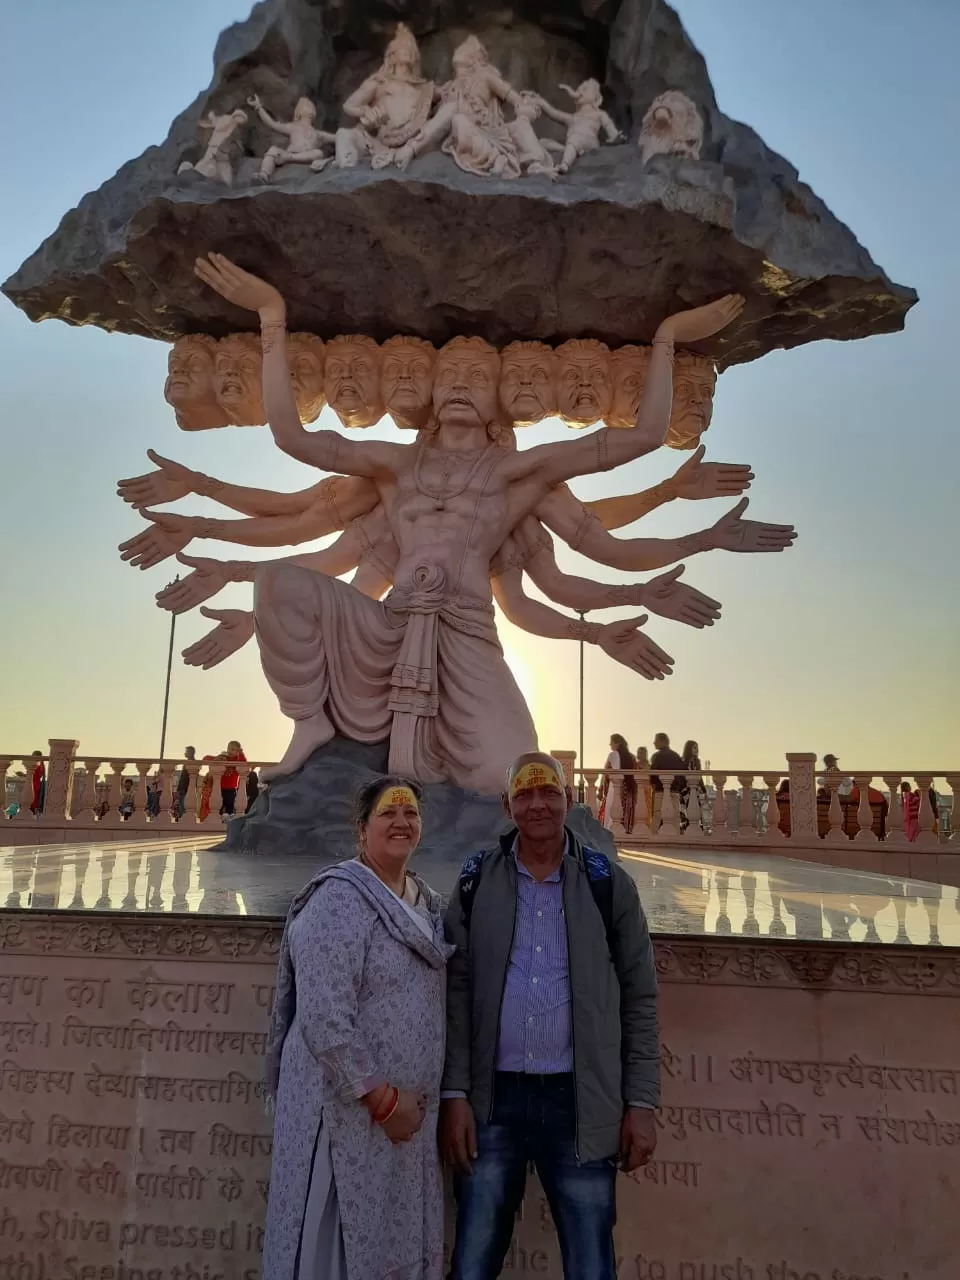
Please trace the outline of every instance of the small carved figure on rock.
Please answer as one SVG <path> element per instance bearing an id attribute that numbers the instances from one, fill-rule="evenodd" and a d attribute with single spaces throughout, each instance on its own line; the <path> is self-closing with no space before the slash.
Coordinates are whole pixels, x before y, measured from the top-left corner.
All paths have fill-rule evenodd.
<path id="1" fill-rule="evenodd" d="M 521 426 L 534 425 L 557 412 L 557 395 L 556 382 L 557 360 L 552 347 L 538 341 L 517 341 L 506 346 L 501 353 L 499 395 L 501 404 L 512 424 Z"/>
<path id="2" fill-rule="evenodd" d="M 425 126 L 396 156 L 397 166 L 404 170 L 413 158 L 441 141 L 444 152 L 452 156 L 458 166 L 466 172 L 482 176 L 491 174 L 506 178 L 515 178 L 522 174 L 516 142 L 503 118 L 502 105 L 506 101 L 516 108 L 521 97 L 490 63 L 487 50 L 475 36 L 471 35 L 453 53 L 454 78 L 440 88 L 440 107 Z"/>
<path id="3" fill-rule="evenodd" d="M 567 136 L 560 163 L 556 168 L 556 174 L 566 174 L 579 157 L 600 147 L 601 131 L 609 144 L 623 141 L 623 136 L 612 119 L 602 108 L 602 90 L 597 80 L 591 78 L 582 82 L 575 90 L 564 84 L 558 86 L 576 102 L 576 111 L 572 114 L 558 110 L 545 100 L 541 99 L 544 113 L 557 122 L 567 125 Z"/>
<path id="4" fill-rule="evenodd" d="M 263 404 L 261 379 L 262 357 L 259 341 L 255 335 L 247 333 L 234 333 L 218 342 L 214 364 L 214 387 L 217 400 L 229 417 L 230 423 L 240 426 L 264 425 L 266 418 Z"/>
<path id="5" fill-rule="evenodd" d="M 536 133 L 533 123 L 543 115 L 544 104 L 539 95 L 529 90 L 520 92 L 514 106 L 515 118 L 507 127 L 515 143 L 519 163 L 527 174 L 554 174 L 554 164 L 550 149 L 561 151 L 562 147 L 552 140 L 541 139 Z"/>
<path id="6" fill-rule="evenodd" d="M 311 333 L 292 333 L 287 337 L 287 360 L 299 415 L 302 423 L 312 422 L 318 417 L 325 402 L 325 379 L 324 344 L 320 338 Z"/>
<path id="7" fill-rule="evenodd" d="M 195 163 L 185 161 L 178 168 L 178 175 L 191 171 L 195 171 L 208 178 L 231 186 L 233 181 L 233 170 L 231 153 L 235 145 L 235 135 L 238 129 L 248 121 L 247 113 L 240 108 L 227 114 L 219 115 L 212 111 L 198 123 L 199 129 L 211 131 L 203 157 Z"/>
<path id="8" fill-rule="evenodd" d="M 380 349 L 380 392 L 383 405 L 398 426 L 418 430 L 424 426 L 431 413 L 434 365 L 437 353 L 432 343 L 414 336 L 398 335 L 387 340 Z"/>
<path id="9" fill-rule="evenodd" d="M 610 414 L 613 391 L 610 352 L 605 343 L 592 339 L 572 339 L 560 345 L 555 353 L 560 369 L 557 383 L 559 415 L 571 426 L 589 426 Z"/>
<path id="10" fill-rule="evenodd" d="M 670 447 L 678 449 L 691 449 L 698 445 L 701 435 L 709 427 L 712 417 L 714 397 L 717 376 L 715 364 L 710 358 L 687 351 L 677 351 L 675 359 L 673 408 L 665 443 Z"/>
<path id="11" fill-rule="evenodd" d="M 638 143 L 641 153 L 642 164 L 646 164 L 651 157 L 658 154 L 672 154 L 694 159 L 699 159 L 703 138 L 703 128 L 700 114 L 694 102 L 679 90 L 669 90 L 655 98 L 643 119 Z"/>
<path id="12" fill-rule="evenodd" d="M 345 427 L 363 428 L 375 425 L 383 415 L 384 407 L 380 393 L 380 349 L 373 339 L 364 334 L 336 335 L 326 346 L 325 388 L 327 401 Z"/>
<path id="13" fill-rule="evenodd" d="M 366 79 L 343 104 L 343 113 L 357 121 L 357 126 L 337 130 L 335 166 L 343 168 L 356 167 L 361 156 L 369 155 L 373 169 L 381 169 L 392 163 L 398 150 L 416 136 L 427 122 L 434 100 L 434 85 L 420 75 L 420 55 L 416 39 L 405 23 L 399 23 L 394 36 L 387 48 L 381 69 Z"/>
<path id="14" fill-rule="evenodd" d="M 287 138 L 287 146 L 274 145 L 270 147 L 263 157 L 257 178 L 260 182 L 269 183 L 277 167 L 288 163 L 309 164 L 313 170 L 320 172 L 333 157 L 323 155 L 322 144 L 335 142 L 335 135 L 315 128 L 316 110 L 314 103 L 305 97 L 301 97 L 296 104 L 292 122 L 287 123 L 274 119 L 264 108 L 258 95 L 253 95 L 246 101 L 267 127 Z"/>
<path id="15" fill-rule="evenodd" d="M 214 366 L 218 343 L 208 335 L 198 334 L 179 339 L 173 346 L 168 357 L 168 374 L 164 388 L 164 399 L 174 408 L 177 424 L 182 430 L 191 431 L 223 427 L 230 424 L 230 418 L 217 399 L 214 382 Z"/>

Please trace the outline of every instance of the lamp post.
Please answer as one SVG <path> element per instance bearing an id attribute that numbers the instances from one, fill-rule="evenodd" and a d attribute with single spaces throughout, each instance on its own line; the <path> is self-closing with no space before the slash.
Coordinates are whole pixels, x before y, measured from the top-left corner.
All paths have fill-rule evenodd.
<path id="1" fill-rule="evenodd" d="M 172 612 L 171 617 L 167 665 L 163 708 L 159 758 L 161 762 L 164 758 L 171 681 L 176 617 L 176 613 Z M 178 573 L 174 581 L 179 582 L 181 577 Z"/>

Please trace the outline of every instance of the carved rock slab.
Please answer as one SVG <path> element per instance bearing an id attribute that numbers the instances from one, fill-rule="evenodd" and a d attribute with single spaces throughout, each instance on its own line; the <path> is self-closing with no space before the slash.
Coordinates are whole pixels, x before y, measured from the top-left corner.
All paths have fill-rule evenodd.
<path id="1" fill-rule="evenodd" d="M 411 333 L 439 343 L 470 330 L 498 345 L 520 338 L 559 341 L 588 335 L 613 344 L 649 341 L 664 315 L 736 289 L 749 299 L 739 323 L 701 348 L 725 367 L 820 338 L 849 339 L 898 330 L 917 295 L 891 281 L 790 165 L 749 129 L 719 112 L 704 62 L 663 0 L 627 0 L 609 5 L 563 0 L 518 4 L 507 22 L 494 0 L 478 0 L 470 9 L 470 25 L 517 89 L 553 94 L 562 77 L 595 75 L 602 85 L 605 105 L 629 142 L 587 154 L 561 182 L 537 174 L 510 181 L 464 173 L 444 154 L 423 154 L 405 171 L 284 166 L 266 190 L 254 180 L 262 154 L 275 138 L 255 119 L 245 126 L 232 189 L 179 166 L 199 159 L 197 122 L 210 111 L 231 110 L 256 92 L 288 112 L 302 93 L 319 103 L 317 127 L 337 128 L 341 101 L 378 65 L 395 19 L 407 20 L 419 40 L 425 74 L 440 83 L 449 77 L 451 49 L 464 34 L 462 7 L 444 0 L 393 0 L 390 23 L 374 0 L 268 0 L 218 41 L 212 84 L 173 123 L 167 137 L 87 196 L 3 287 L 33 321 L 50 317 L 168 340 L 199 330 L 219 336 L 249 326 L 252 318 L 205 292 L 190 272 L 195 255 L 214 248 L 272 280 L 288 299 L 291 327 L 327 338 L 339 332 Z M 667 90 L 680 90 L 696 104 L 704 123 L 700 158 L 656 155 L 644 166 L 637 140 L 650 103 Z"/>

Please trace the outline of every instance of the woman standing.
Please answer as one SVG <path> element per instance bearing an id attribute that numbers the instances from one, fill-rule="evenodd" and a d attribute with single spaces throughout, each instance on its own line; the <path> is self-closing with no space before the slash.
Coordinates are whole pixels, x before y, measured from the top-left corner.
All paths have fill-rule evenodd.
<path id="1" fill-rule="evenodd" d="M 909 842 L 915 842 L 920 833 L 920 792 L 912 790 L 909 783 L 905 781 L 901 783 L 901 795 L 903 807 L 903 817 L 905 833 Z"/>
<path id="2" fill-rule="evenodd" d="M 293 901 L 284 931 L 268 1046 L 269 1086 L 277 1104 L 262 1280 L 440 1280 L 442 1273 L 443 1204 L 436 1134 L 438 1102 L 445 1047 L 445 964 L 453 948 L 444 943 L 440 896 L 405 868 L 421 837 L 420 786 L 397 776 L 374 779 L 356 797 L 358 858 L 322 871 Z"/>
<path id="3" fill-rule="evenodd" d="M 700 773 L 702 769 L 699 753 L 699 747 L 697 742 L 689 739 L 684 745 L 682 756 L 685 770 L 689 773 Z M 681 830 L 685 829 L 689 822 L 687 815 L 690 794 L 691 780 L 687 777 L 681 797 Z M 701 777 L 695 780 L 695 784 L 702 811 L 702 804 L 706 794 L 705 786 Z"/>
<path id="4" fill-rule="evenodd" d="M 610 774 L 625 771 L 618 782 L 621 808 L 621 822 L 625 832 L 630 835 L 634 827 L 637 791 L 637 781 L 632 772 L 637 769 L 637 760 L 631 752 L 624 737 L 619 734 L 613 734 L 610 739 L 610 751 L 605 766 L 605 774 L 602 786 L 604 813 L 604 824 L 607 829 L 612 829 L 613 806 L 610 800 L 609 790 L 611 781 Z"/>

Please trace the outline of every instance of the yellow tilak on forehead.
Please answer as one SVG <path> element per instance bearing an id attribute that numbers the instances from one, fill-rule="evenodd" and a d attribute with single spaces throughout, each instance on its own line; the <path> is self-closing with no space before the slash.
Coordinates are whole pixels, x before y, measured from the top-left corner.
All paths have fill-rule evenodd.
<path id="1" fill-rule="evenodd" d="M 388 787 L 381 795 L 374 810 L 374 816 L 378 816 L 388 808 L 397 806 L 402 807 L 413 807 L 419 816 L 419 804 L 412 790 L 407 786 Z"/>
<path id="2" fill-rule="evenodd" d="M 532 762 L 523 766 L 516 774 L 511 781 L 509 794 L 511 799 L 523 791 L 541 788 L 553 790 L 563 794 L 565 790 L 565 784 L 555 769 L 550 765 L 544 762 Z"/>

